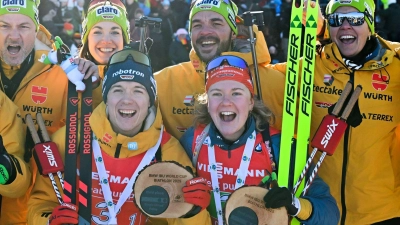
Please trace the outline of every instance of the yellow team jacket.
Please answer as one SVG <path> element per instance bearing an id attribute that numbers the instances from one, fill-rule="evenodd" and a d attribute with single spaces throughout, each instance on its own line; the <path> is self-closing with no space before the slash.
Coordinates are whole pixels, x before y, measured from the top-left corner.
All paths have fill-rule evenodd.
<path id="1" fill-rule="evenodd" d="M 350 74 L 354 73 L 354 85 L 362 85 L 363 89 L 358 101 L 359 106 L 363 119 L 362 124 L 355 128 L 350 127 L 347 134 L 343 136 L 333 156 L 327 156 L 319 170 L 319 175 L 329 185 L 331 193 L 335 198 L 341 212 L 341 220 L 347 225 L 364 225 L 386 220 L 400 216 L 400 137 L 395 134 L 396 127 L 400 126 L 400 43 L 389 42 L 377 36 L 378 40 L 384 49 L 378 57 L 368 62 L 360 69 L 356 71 L 350 71 L 345 65 L 338 49 L 334 43 L 325 46 L 321 55 L 316 55 L 312 108 L 311 140 L 324 116 L 328 114 L 328 107 L 338 101 L 339 97 L 350 78 Z M 287 63 L 272 65 L 268 66 L 285 74 Z M 314 158 L 319 159 L 319 154 Z"/>
<path id="2" fill-rule="evenodd" d="M 157 82 L 158 100 L 160 107 L 161 113 L 164 119 L 164 124 L 167 131 L 175 137 L 179 139 L 188 128 L 193 125 L 193 104 L 196 96 L 205 92 L 205 68 L 206 64 L 199 59 L 193 48 L 190 53 L 190 62 L 184 62 L 164 69 L 154 74 Z M 282 114 L 283 100 L 285 77 L 284 75 L 272 69 L 264 67 L 272 61 L 262 32 L 255 28 L 256 38 L 257 36 L 256 45 L 257 59 L 263 100 L 266 105 L 270 107 L 276 118 L 276 122 L 273 126 L 280 128 Z M 244 53 L 238 52 L 224 52 L 223 55 L 234 55 L 243 58 L 251 68 L 251 72 L 253 76 L 254 88 L 256 89 L 254 73 L 254 65 L 251 52 Z"/>
<path id="3" fill-rule="evenodd" d="M 18 107 L 0 90 L 0 116 L 1 120 L 0 127 L 0 134 L 3 139 L 3 144 L 8 154 L 13 155 L 17 161 L 16 163 L 17 167 L 17 175 L 15 179 L 12 183 L 5 185 L 0 185 L 0 193 L 3 197 L 8 197 L 13 198 L 18 197 L 24 194 L 30 186 L 31 174 L 29 166 L 23 159 L 24 151 L 25 136 L 23 135 L 22 130 L 23 130 L 21 116 Z"/>
<path id="4" fill-rule="evenodd" d="M 110 156 L 114 156 L 115 151 L 118 144 L 122 144 L 120 154 L 120 158 L 126 158 L 141 154 L 156 144 L 161 131 L 160 129 L 162 122 L 160 112 L 157 112 L 155 120 L 151 127 L 147 130 L 139 133 L 132 138 L 121 135 L 114 132 L 105 112 L 106 105 L 102 102 L 94 111 L 90 118 L 90 125 L 95 135 L 100 139 L 106 135 L 108 142 L 98 141 L 102 151 Z M 36 182 L 32 191 L 28 206 L 28 224 L 35 225 L 47 223 L 49 214 L 59 204 L 55 195 L 51 184 L 49 178 L 37 174 Z M 169 161 L 175 161 L 184 166 L 192 166 L 191 162 L 183 149 L 179 143 L 175 138 L 171 137 L 161 148 L 162 154 L 162 160 Z M 200 214 L 188 219 L 180 219 L 156 220 L 151 224 L 170 224 L 177 225 L 204 224 L 206 225 L 211 224 L 208 212 L 204 209 Z M 65 160 L 65 126 L 52 136 L 52 139 L 57 145 L 64 162 Z M 128 149 L 128 142 L 137 142 L 138 149 L 134 151 Z M 62 190 L 60 185 L 58 190 Z M 42 214 L 48 214 L 45 216 Z"/>
<path id="5" fill-rule="evenodd" d="M 36 112 L 41 112 L 46 126 L 49 133 L 52 134 L 61 127 L 65 125 L 67 93 L 67 88 L 68 80 L 63 70 L 58 66 L 45 65 L 38 61 L 42 56 L 47 54 L 51 47 L 50 33 L 41 25 L 36 37 L 34 49 L 35 49 L 34 64 L 26 74 L 12 99 L 15 104 L 19 107 L 23 121 L 26 114 L 30 113 L 36 122 Z M 0 222 L 3 225 L 14 224 L 22 225 L 26 224 L 27 204 L 31 188 L 22 197 L 16 198 L 8 198 L 3 196 L 2 203 L 2 212 Z M 2 62 L 3 70 L 7 77 L 11 78 L 16 72 L 16 67 L 12 68 Z M 34 182 L 34 177 L 37 169 L 32 156 L 31 161 L 32 183 Z M 25 136 L 26 132 L 26 126 L 24 126 L 24 130 L 22 134 Z M 0 79 L 1 86 L 3 84 Z"/>

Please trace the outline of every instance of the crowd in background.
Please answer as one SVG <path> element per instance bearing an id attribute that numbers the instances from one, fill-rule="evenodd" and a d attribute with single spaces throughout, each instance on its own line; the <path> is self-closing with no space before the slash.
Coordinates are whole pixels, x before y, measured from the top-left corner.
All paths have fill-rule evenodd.
<path id="1" fill-rule="evenodd" d="M 161 29 L 147 29 L 147 35 L 153 40 L 153 44 L 149 53 L 154 70 L 157 71 L 169 66 L 182 62 L 189 61 L 189 53 L 191 49 L 191 44 L 188 32 L 188 20 L 190 9 L 190 0 L 122 0 L 126 7 L 130 24 L 130 36 L 132 41 L 140 41 L 140 28 L 135 26 L 135 21 L 144 16 L 162 18 Z M 264 34 L 272 59 L 272 63 L 282 62 L 286 61 L 292 0 L 233 0 L 239 8 L 239 15 L 247 11 L 263 11 L 264 26 L 260 27 Z M 64 42 L 70 47 L 71 53 L 76 54 L 81 43 L 82 21 L 81 19 L 90 0 L 43 0 L 39 7 L 39 17 L 40 23 L 46 27 L 54 36 L 60 36 Z M 380 36 L 391 41 L 400 41 L 400 29 L 398 29 L 398 21 L 400 21 L 400 0 L 380 0 L 375 1 L 377 8 L 375 17 L 376 31 Z M 319 3 L 324 13 L 324 8 L 328 1 L 322 0 Z"/>

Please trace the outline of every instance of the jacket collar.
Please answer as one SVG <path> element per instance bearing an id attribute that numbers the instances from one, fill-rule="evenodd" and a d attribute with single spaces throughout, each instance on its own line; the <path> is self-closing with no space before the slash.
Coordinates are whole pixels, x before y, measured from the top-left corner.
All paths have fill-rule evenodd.
<path id="1" fill-rule="evenodd" d="M 245 130 L 243 134 L 239 137 L 239 139 L 232 143 L 230 143 L 224 139 L 213 122 L 211 122 L 210 126 L 209 135 L 211 142 L 212 145 L 216 145 L 222 149 L 227 150 L 232 150 L 237 148 L 245 144 L 247 140 L 247 139 L 252 133 L 255 129 L 255 120 L 253 116 L 250 116 L 244 125 L 245 126 Z"/>
<path id="2" fill-rule="evenodd" d="M 156 144 L 159 137 L 161 131 L 160 129 L 162 121 L 160 112 L 157 110 L 154 121 L 147 130 L 140 132 L 133 137 L 128 137 L 114 132 L 108 119 L 106 113 L 106 106 L 103 101 L 93 112 L 89 120 L 92 130 L 99 142 L 101 149 L 111 156 L 113 156 L 116 150 L 118 144 L 121 144 L 120 158 L 124 158 L 136 155 L 143 153 L 152 147 Z M 135 143 L 135 150 L 128 146 L 128 144 L 132 144 Z"/>
<path id="3" fill-rule="evenodd" d="M 379 36 L 375 35 L 378 40 L 380 44 L 381 48 L 379 52 L 375 58 L 365 63 L 359 70 L 374 70 L 384 68 L 392 62 L 394 57 L 400 57 L 400 47 L 395 45 L 394 44 L 383 39 Z M 350 71 L 346 67 L 337 45 L 335 43 L 331 43 L 325 46 L 324 45 L 324 50 L 320 56 L 323 60 L 324 66 L 330 70 L 334 73 L 347 73 Z"/>

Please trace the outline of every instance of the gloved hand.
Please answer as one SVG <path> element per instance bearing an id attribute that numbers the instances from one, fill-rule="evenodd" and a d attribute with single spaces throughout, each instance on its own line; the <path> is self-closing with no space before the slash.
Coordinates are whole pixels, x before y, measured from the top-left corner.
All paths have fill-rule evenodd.
<path id="1" fill-rule="evenodd" d="M 12 156 L 9 155 L 6 150 L 3 144 L 3 140 L 1 134 L 0 137 L 0 185 L 8 184 L 12 183 L 15 179 L 16 175 L 16 168 L 14 162 L 12 162 Z"/>
<path id="2" fill-rule="evenodd" d="M 268 189 L 270 189 L 274 187 L 278 187 L 277 178 L 277 176 L 275 172 L 273 172 L 263 178 L 259 184 L 258 186 Z"/>
<path id="3" fill-rule="evenodd" d="M 297 216 L 297 215 L 301 209 L 301 206 L 298 198 L 292 195 L 291 191 L 289 191 L 289 189 L 285 187 L 273 187 L 273 188 L 269 190 L 267 194 L 264 196 L 265 206 L 267 208 L 273 208 L 273 209 L 282 207 L 286 207 L 288 214 L 293 216 Z"/>
<path id="4" fill-rule="evenodd" d="M 182 188 L 183 194 L 185 201 L 185 202 L 193 204 L 202 208 L 203 209 L 207 208 L 210 202 L 211 198 L 211 194 L 210 193 L 211 189 L 212 188 L 207 185 L 206 179 L 202 177 L 197 177 L 190 180 L 186 181 L 186 186 Z"/>
<path id="5" fill-rule="evenodd" d="M 347 124 L 354 128 L 360 125 L 363 119 L 363 117 L 360 111 L 358 103 L 358 100 L 357 100 L 346 121 Z M 339 114 L 339 116 L 342 115 L 343 111 L 344 111 L 345 107 L 348 103 L 348 100 L 351 98 L 348 98 L 345 102 Z M 336 103 L 335 103 L 328 108 L 328 113 L 331 114 L 333 110 L 336 105 Z"/>
<path id="6" fill-rule="evenodd" d="M 78 224 L 78 211 L 77 206 L 71 203 L 62 203 L 64 204 L 58 206 L 53 209 L 52 214 L 49 219 L 49 225 L 53 225 L 72 224 Z"/>

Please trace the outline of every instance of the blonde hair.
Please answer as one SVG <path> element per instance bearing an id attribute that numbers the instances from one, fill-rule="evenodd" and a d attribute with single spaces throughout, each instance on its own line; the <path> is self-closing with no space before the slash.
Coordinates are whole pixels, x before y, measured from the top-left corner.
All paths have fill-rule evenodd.
<path id="1" fill-rule="evenodd" d="M 268 123 L 272 125 L 275 121 L 275 117 L 271 110 L 260 100 L 255 97 L 253 97 L 254 104 L 253 108 L 248 115 L 252 115 L 255 119 L 256 129 L 258 132 L 262 131 L 268 127 L 264 126 Z M 197 96 L 194 106 L 194 126 L 201 124 L 208 124 L 212 122 L 212 119 L 208 111 L 208 106 L 207 108 L 208 101 L 208 97 L 206 92 Z"/>

